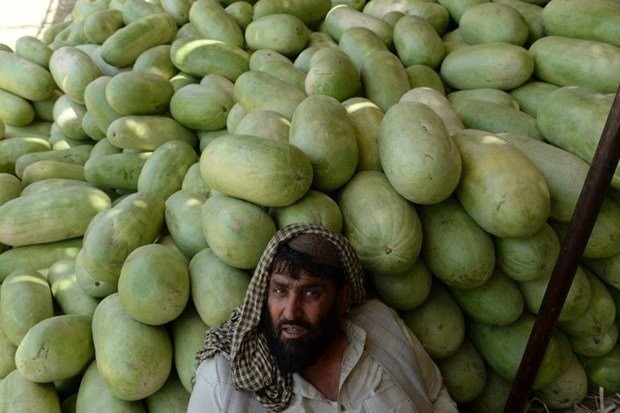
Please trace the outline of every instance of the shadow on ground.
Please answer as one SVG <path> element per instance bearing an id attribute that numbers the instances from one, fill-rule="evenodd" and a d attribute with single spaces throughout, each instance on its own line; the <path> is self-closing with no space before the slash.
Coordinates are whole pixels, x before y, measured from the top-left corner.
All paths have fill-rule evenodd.
<path id="1" fill-rule="evenodd" d="M 35 36 L 38 37 L 44 32 L 47 27 L 64 21 L 71 13 L 77 0 L 63 0 L 53 1 L 53 0 L 48 2 L 43 20 L 39 24 Z"/>

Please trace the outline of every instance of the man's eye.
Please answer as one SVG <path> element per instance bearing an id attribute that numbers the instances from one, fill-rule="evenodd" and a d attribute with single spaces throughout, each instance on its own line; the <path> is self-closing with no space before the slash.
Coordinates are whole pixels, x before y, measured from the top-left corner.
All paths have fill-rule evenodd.
<path id="1" fill-rule="evenodd" d="M 306 296 L 313 298 L 315 298 L 319 296 L 319 291 L 317 290 L 307 290 L 305 294 L 306 294 Z"/>

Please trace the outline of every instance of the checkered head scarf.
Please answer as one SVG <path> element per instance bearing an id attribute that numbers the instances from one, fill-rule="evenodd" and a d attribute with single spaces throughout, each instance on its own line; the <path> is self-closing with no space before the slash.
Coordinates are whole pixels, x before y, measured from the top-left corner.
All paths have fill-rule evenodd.
<path id="1" fill-rule="evenodd" d="M 247 290 L 244 301 L 239 307 L 235 308 L 226 322 L 207 331 L 204 345 L 197 354 L 197 363 L 220 354 L 230 361 L 233 379 L 237 389 L 254 393 L 259 401 L 270 411 L 282 411 L 287 407 L 292 396 L 292 376 L 290 372 L 282 372 L 271 354 L 261 327 L 261 319 L 267 298 L 271 264 L 279 246 L 283 244 L 310 254 L 327 263 L 335 257 L 335 250 L 345 274 L 345 278 L 352 288 L 351 305 L 359 304 L 365 297 L 363 269 L 353 248 L 344 236 L 314 224 L 296 223 L 280 229 L 268 243 L 259 261 Z M 317 236 L 330 242 L 333 246 L 322 241 L 317 242 Z"/>

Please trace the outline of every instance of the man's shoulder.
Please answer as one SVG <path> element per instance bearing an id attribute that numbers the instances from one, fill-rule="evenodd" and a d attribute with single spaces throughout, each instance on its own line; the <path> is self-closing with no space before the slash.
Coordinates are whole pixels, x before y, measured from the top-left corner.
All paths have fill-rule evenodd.
<path id="1" fill-rule="evenodd" d="M 214 385 L 217 383 L 234 384 L 231 371 L 231 365 L 229 360 L 222 354 L 217 354 L 214 356 L 206 359 L 201 362 L 196 371 L 196 375 L 200 376 L 210 384 Z"/>
<path id="2" fill-rule="evenodd" d="M 235 386 L 232 374 L 230 361 L 223 354 L 218 354 L 213 357 L 203 360 L 198 367 L 196 374 L 204 384 L 201 390 L 209 393 L 203 397 L 210 397 L 214 400 L 217 400 L 216 404 L 220 407 L 220 411 L 233 412 L 266 412 L 263 406 L 258 401 L 253 393 L 239 390 Z"/>
<path id="3" fill-rule="evenodd" d="M 361 320 L 359 319 L 378 318 L 389 318 L 398 319 L 399 317 L 395 310 L 379 300 L 375 299 L 368 299 L 353 307 L 347 316 L 353 322 Z"/>
<path id="4" fill-rule="evenodd" d="M 387 346 L 385 339 L 389 337 L 390 346 L 399 346 L 408 345 L 404 322 L 395 310 L 379 300 L 373 299 L 369 299 L 352 308 L 347 315 L 347 319 L 352 323 L 366 332 L 367 347 L 372 348 L 377 346 L 382 347 Z"/>

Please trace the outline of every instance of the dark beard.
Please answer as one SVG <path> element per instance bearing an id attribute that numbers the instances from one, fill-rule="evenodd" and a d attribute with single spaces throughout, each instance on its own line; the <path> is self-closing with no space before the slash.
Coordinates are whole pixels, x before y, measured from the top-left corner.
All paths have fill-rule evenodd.
<path id="1" fill-rule="evenodd" d="M 338 334 L 340 330 L 340 321 L 336 306 L 335 304 L 333 309 L 319 320 L 316 326 L 312 326 L 306 321 L 301 319 L 291 320 L 281 320 L 275 329 L 266 310 L 263 315 L 262 320 L 264 332 L 268 346 L 280 370 L 293 373 L 299 372 L 315 363 L 324 352 L 327 347 Z M 283 325 L 292 325 L 299 326 L 307 330 L 308 334 L 299 339 L 288 340 L 280 338 L 281 330 Z"/>

